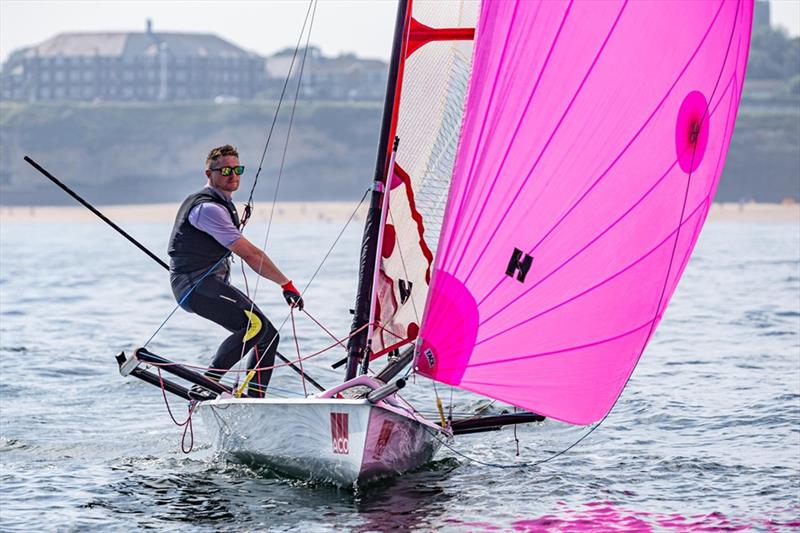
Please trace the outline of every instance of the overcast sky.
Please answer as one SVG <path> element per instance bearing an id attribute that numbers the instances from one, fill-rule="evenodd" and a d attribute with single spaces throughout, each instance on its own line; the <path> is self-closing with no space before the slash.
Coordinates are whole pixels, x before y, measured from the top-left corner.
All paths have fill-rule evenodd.
<path id="1" fill-rule="evenodd" d="M 0 0 L 0 61 L 5 61 L 9 53 L 18 48 L 39 43 L 61 32 L 104 31 L 144 31 L 146 19 L 151 17 L 155 31 L 168 31 L 214 33 L 248 50 L 267 56 L 296 42 L 308 4 L 305 0 L 194 1 L 158 0 L 71 1 Z M 317 10 L 311 43 L 319 46 L 327 56 L 352 51 L 362 57 L 387 59 L 390 51 L 396 0 L 321 0 Z M 800 35 L 800 0 L 770 0 L 772 24 L 782 26 L 793 36 Z"/>

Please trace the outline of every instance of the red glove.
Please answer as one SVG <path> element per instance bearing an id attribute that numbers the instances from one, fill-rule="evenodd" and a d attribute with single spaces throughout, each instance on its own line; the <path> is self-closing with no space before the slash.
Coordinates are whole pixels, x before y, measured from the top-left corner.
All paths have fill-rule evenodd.
<path id="1" fill-rule="evenodd" d="M 283 291 L 283 295 L 288 305 L 302 311 L 304 306 L 304 302 L 299 291 L 297 289 L 293 284 L 291 280 L 285 284 L 281 286 Z"/>

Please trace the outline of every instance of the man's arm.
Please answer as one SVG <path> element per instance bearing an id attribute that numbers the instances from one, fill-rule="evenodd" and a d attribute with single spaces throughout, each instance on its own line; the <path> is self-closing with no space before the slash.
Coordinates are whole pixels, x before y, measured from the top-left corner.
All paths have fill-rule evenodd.
<path id="1" fill-rule="evenodd" d="M 252 244 L 246 237 L 242 236 L 228 247 L 231 251 L 238 256 L 250 266 L 256 272 L 263 277 L 283 286 L 290 281 L 261 249 Z"/>

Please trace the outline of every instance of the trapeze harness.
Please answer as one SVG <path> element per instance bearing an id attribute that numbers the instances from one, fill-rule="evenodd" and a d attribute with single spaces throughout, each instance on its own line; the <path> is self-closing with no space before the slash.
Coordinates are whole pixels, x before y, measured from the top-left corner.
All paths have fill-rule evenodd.
<path id="1" fill-rule="evenodd" d="M 189 196 L 182 204 L 178 210 L 169 243 L 168 252 L 170 259 L 170 280 L 173 294 L 181 307 L 216 323 L 232 332 L 219 347 L 205 375 L 219 380 L 245 353 L 250 352 L 246 364 L 248 370 L 273 366 L 279 339 L 276 328 L 247 296 L 229 283 L 230 267 L 230 251 L 210 234 L 195 227 L 190 220 L 190 214 L 196 206 L 209 202 L 225 207 L 237 231 L 240 224 L 239 217 L 233 202 L 207 186 L 202 190 Z M 262 397 L 271 377 L 271 369 L 257 372 L 250 384 L 250 396 Z"/>

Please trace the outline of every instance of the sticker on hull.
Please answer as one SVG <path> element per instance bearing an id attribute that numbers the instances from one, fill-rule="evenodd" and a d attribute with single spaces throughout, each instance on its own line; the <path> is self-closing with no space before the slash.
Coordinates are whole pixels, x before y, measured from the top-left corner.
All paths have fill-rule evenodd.
<path id="1" fill-rule="evenodd" d="M 331 429 L 333 452 L 335 454 L 349 454 L 349 426 L 348 413 L 341 413 L 331 412 Z"/>

